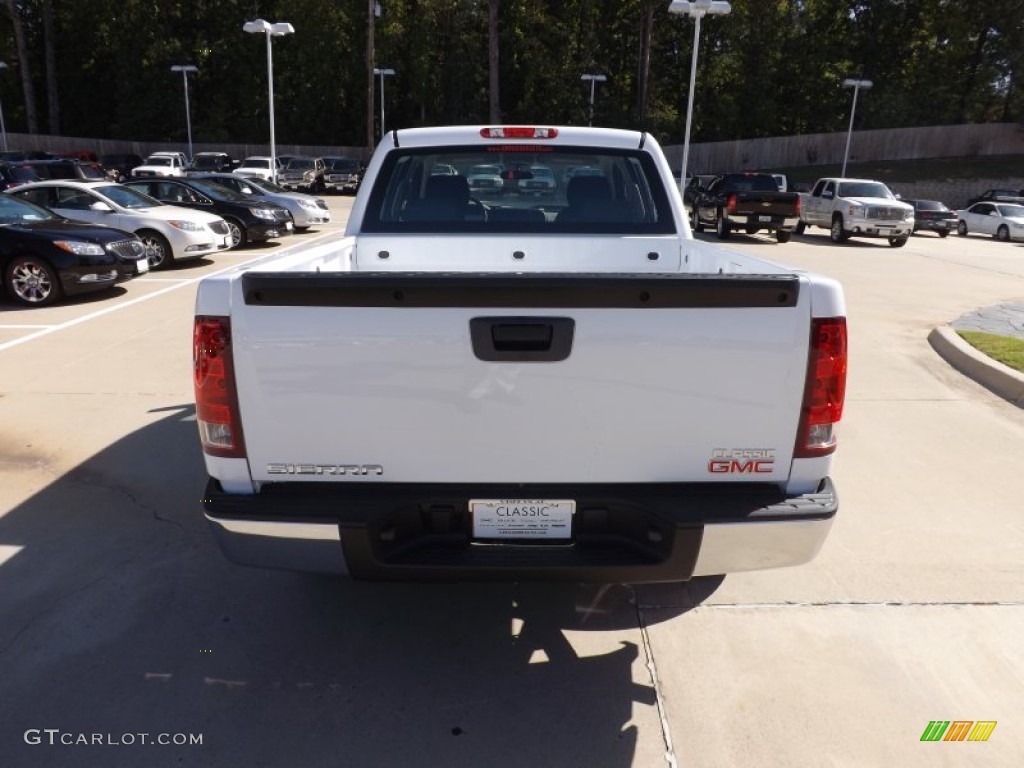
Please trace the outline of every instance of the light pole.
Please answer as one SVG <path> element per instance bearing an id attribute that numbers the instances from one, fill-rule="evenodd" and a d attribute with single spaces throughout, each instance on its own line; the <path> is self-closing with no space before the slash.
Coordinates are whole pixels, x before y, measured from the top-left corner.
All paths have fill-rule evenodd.
<path id="1" fill-rule="evenodd" d="M 695 76 L 697 65 L 701 19 L 706 15 L 723 15 L 731 12 L 731 3 L 718 0 L 693 0 L 689 2 L 675 0 L 669 4 L 669 12 L 688 15 L 695 20 L 689 88 L 683 154 L 680 181 L 680 191 L 685 186 L 688 162 L 695 83 Z"/>
<path id="2" fill-rule="evenodd" d="M 854 92 L 849 125 L 842 168 L 841 177 L 845 177 L 853 125 L 858 93 L 860 89 L 870 89 L 873 85 L 872 81 L 860 79 L 845 79 L 842 84 L 844 88 L 853 88 Z"/>
<path id="3" fill-rule="evenodd" d="M 607 78 L 605 75 L 597 74 L 583 74 L 581 77 L 581 81 L 590 81 L 590 87 L 589 110 L 588 122 L 588 126 L 592 126 L 594 108 L 595 92 L 595 86 L 596 82 L 606 82 Z"/>
<path id="4" fill-rule="evenodd" d="M 246 22 L 243 26 L 243 31 L 256 34 L 264 34 L 266 38 L 269 104 L 270 138 L 270 167 L 271 181 L 277 181 L 275 130 L 274 107 L 272 51 L 271 37 L 276 36 L 282 36 L 294 33 L 294 28 L 290 23 L 284 22 L 270 23 L 262 19 Z"/>
<path id="5" fill-rule="evenodd" d="M 380 135 L 382 139 L 386 131 L 385 130 L 385 112 L 384 89 L 384 80 L 386 76 L 394 76 L 396 73 L 394 69 L 388 68 L 374 68 L 373 72 L 375 76 L 380 76 L 380 112 L 381 116 L 380 129 Z"/>
<path id="6" fill-rule="evenodd" d="M 2 104 L 0 104 L 0 133 L 2 133 L 3 147 L 3 151 L 8 151 L 8 146 L 6 130 L 3 117 Z M 0 70 L 6 69 L 8 65 L 4 62 L 0 61 Z"/>
<path id="7" fill-rule="evenodd" d="M 197 67 L 193 65 L 174 65 L 169 69 L 173 72 L 181 72 L 183 77 L 184 93 L 186 117 L 189 154 L 190 160 L 193 156 L 193 147 L 191 125 L 188 86 L 188 74 L 198 72 Z"/>

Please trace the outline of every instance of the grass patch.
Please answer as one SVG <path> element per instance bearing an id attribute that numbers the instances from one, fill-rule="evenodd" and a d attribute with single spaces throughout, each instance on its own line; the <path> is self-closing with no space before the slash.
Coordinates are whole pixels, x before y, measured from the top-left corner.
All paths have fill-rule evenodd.
<path id="1" fill-rule="evenodd" d="M 869 162 L 848 162 L 847 177 L 876 179 L 888 183 L 898 182 L 931 181 L 949 182 L 982 178 L 993 179 L 1024 177 L 1024 155 L 1000 155 Z M 841 164 L 775 169 L 771 170 L 786 173 L 795 183 L 812 184 L 819 178 L 840 176 L 842 168 Z"/>
<path id="2" fill-rule="evenodd" d="M 958 331 L 957 333 L 967 342 L 986 355 L 1024 374 L 1024 339 L 1002 336 L 988 333 L 972 331 Z"/>

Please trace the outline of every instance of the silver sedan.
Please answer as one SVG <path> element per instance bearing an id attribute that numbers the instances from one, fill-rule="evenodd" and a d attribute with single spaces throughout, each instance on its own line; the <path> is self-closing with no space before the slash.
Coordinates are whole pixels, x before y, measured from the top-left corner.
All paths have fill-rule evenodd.
<path id="1" fill-rule="evenodd" d="M 209 180 L 242 194 L 257 197 L 285 208 L 292 214 L 296 231 L 303 231 L 315 225 L 328 223 L 331 219 L 330 213 L 324 200 L 312 195 L 288 191 L 275 183 L 257 178 L 241 176 L 229 173 L 211 173 L 192 177 Z"/>

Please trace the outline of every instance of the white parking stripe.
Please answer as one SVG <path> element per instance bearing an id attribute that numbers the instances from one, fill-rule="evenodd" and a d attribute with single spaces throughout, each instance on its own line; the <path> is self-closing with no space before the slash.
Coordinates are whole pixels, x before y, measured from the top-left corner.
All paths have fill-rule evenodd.
<path id="1" fill-rule="evenodd" d="M 0 344 L 0 352 L 13 347 L 112 313 L 152 299 L 187 286 L 196 284 L 204 278 L 224 273 L 266 259 L 271 256 L 283 255 L 292 249 L 313 244 L 329 237 L 338 237 L 336 232 L 328 232 L 314 239 L 310 239 L 272 254 L 263 254 L 256 257 L 195 278 L 182 279 L 150 294 L 108 307 L 56 325 L 42 326 L 40 330 L 17 339 Z"/>
<path id="2" fill-rule="evenodd" d="M 0 330 L 13 330 L 36 329 L 52 328 L 55 325 L 33 324 L 13 324 L 9 325 L 0 325 Z"/>

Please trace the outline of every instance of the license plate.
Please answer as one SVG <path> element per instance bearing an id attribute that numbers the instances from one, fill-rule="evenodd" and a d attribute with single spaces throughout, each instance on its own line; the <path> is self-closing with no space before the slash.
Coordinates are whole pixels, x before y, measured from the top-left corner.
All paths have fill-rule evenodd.
<path id="1" fill-rule="evenodd" d="M 288 221 L 290 222 L 286 222 L 284 226 L 286 231 L 291 231 L 293 227 L 293 226 L 292 222 Z"/>
<path id="2" fill-rule="evenodd" d="M 137 274 L 142 274 L 146 273 L 150 270 L 150 266 L 147 258 L 141 258 L 136 261 L 137 270 Z"/>
<path id="3" fill-rule="evenodd" d="M 575 509 L 575 500 L 527 499 L 471 499 L 469 505 L 473 520 L 473 535 L 475 539 L 496 540 L 518 539 L 523 540 L 567 540 L 571 538 L 572 519 Z"/>
<path id="4" fill-rule="evenodd" d="M 230 235 L 224 236 L 221 240 L 221 247 L 228 247 L 232 244 Z"/>
<path id="5" fill-rule="evenodd" d="M 763 215 L 758 217 L 759 222 L 765 223 L 769 223 L 773 220 L 771 216 L 765 216 Z"/>

